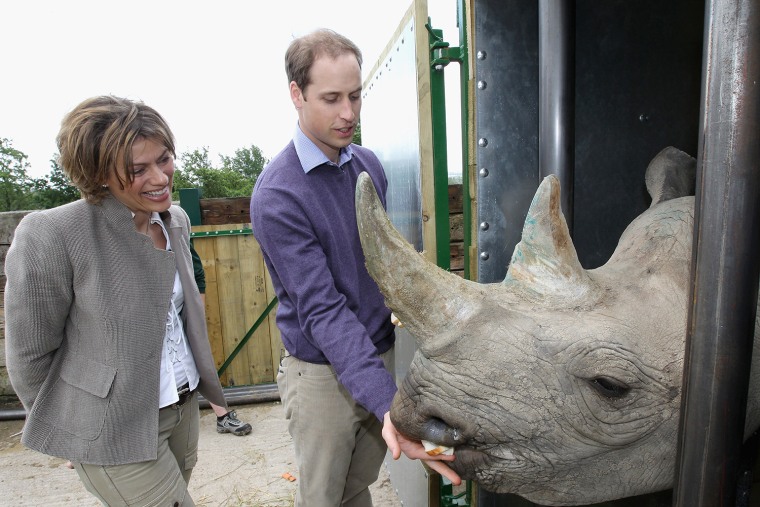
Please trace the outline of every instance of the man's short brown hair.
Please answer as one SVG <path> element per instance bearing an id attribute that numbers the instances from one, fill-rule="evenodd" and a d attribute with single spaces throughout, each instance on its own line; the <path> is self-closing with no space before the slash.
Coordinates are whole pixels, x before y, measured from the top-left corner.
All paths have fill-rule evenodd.
<path id="1" fill-rule="evenodd" d="M 325 55 L 334 59 L 346 53 L 351 53 L 356 56 L 360 69 L 363 61 L 361 51 L 352 41 L 330 29 L 319 29 L 308 34 L 295 39 L 290 44 L 285 55 L 285 63 L 288 82 L 295 82 L 299 89 L 305 93 L 306 88 L 310 83 L 310 70 L 317 58 Z"/>

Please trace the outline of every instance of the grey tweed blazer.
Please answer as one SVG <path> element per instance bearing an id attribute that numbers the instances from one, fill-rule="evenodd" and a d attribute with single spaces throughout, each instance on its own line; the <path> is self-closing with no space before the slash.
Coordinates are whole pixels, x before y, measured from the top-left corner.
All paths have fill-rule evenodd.
<path id="1" fill-rule="evenodd" d="M 185 295 L 183 323 L 200 375 L 199 391 L 214 404 L 226 406 L 208 342 L 205 312 L 195 283 L 189 246 L 189 217 L 176 205 L 162 215 L 174 251 L 157 250 L 148 237 L 137 232 L 129 209 L 111 196 L 96 206 L 82 200 L 49 210 L 31 213 L 19 223 L 6 259 L 5 317 L 6 363 L 12 385 L 28 413 L 21 441 L 28 447 L 46 454 L 89 464 L 110 465 L 155 460 L 157 452 L 160 359 L 175 270 L 179 273 Z"/>

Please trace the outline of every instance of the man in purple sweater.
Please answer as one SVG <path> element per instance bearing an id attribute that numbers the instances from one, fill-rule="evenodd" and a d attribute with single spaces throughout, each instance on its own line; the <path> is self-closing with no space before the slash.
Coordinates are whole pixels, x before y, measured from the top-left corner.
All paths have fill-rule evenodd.
<path id="1" fill-rule="evenodd" d="M 381 292 L 367 272 L 357 230 L 353 191 L 360 172 L 368 172 L 384 202 L 388 182 L 378 158 L 369 150 L 351 143 L 361 110 L 361 52 L 350 40 L 332 31 L 323 29 L 293 40 L 285 55 L 291 98 L 298 114 L 298 124 L 293 139 L 266 167 L 256 182 L 250 205 L 253 233 L 260 245 L 279 300 L 277 323 L 287 352 L 278 373 L 277 382 L 294 444 L 299 477 L 295 506 L 334 507 L 339 505 L 356 507 L 373 506 L 368 486 L 376 480 L 387 448 L 396 460 L 402 452 L 411 459 L 424 459 L 433 468 L 459 484 L 459 477 L 444 463 L 454 456 L 428 457 L 421 444 L 398 433 L 390 420 L 389 409 L 397 386 L 387 368 L 393 363 L 394 327 Z"/>

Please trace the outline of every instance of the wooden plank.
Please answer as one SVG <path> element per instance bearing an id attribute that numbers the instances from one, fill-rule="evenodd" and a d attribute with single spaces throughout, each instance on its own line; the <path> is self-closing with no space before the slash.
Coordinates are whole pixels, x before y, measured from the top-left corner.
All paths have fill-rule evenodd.
<path id="1" fill-rule="evenodd" d="M 217 370 L 221 367 L 226 358 L 224 351 L 223 339 L 218 290 L 216 270 L 216 256 L 213 237 L 205 238 L 201 237 L 193 240 L 194 247 L 201 259 L 204 269 L 206 281 L 205 307 L 206 313 L 207 330 L 212 353 Z M 228 376 L 225 371 L 220 377 L 220 381 L 223 386 L 229 386 Z M 194 232 L 199 229 L 204 230 L 211 230 L 206 227 L 192 227 Z"/>
<path id="2" fill-rule="evenodd" d="M 226 358 L 233 352 L 242 339 L 247 330 L 244 313 L 238 247 L 238 238 L 234 236 L 219 236 L 214 239 L 216 246 L 216 259 L 219 309 L 220 313 L 224 351 Z M 228 374 L 228 381 L 230 385 L 248 385 L 252 383 L 249 373 L 249 362 L 247 354 L 240 352 L 226 370 Z"/>
<path id="3" fill-rule="evenodd" d="M 450 227 L 449 231 L 450 235 L 450 243 L 462 242 L 464 238 L 464 217 L 461 213 L 459 214 L 450 214 L 449 219 L 449 223 Z"/>
<path id="4" fill-rule="evenodd" d="M 414 19 L 415 33 L 415 45 L 417 69 L 418 125 L 420 148 L 419 155 L 422 217 L 423 255 L 433 263 L 437 263 L 437 240 L 435 226 L 436 221 L 434 185 L 432 107 L 430 93 L 430 59 L 428 39 L 428 32 L 424 28 L 427 21 L 427 1 L 419 0 L 412 5 Z"/>
<path id="5" fill-rule="evenodd" d="M 265 310 L 267 305 L 263 259 L 260 247 L 251 234 L 237 237 L 238 241 L 241 281 L 241 291 L 243 310 L 248 331 Z M 264 322 L 250 338 L 244 350 L 248 354 L 249 366 L 249 376 L 253 384 L 270 383 L 274 380 L 268 325 Z"/>
<path id="6" fill-rule="evenodd" d="M 463 184 L 450 184 L 448 187 L 448 196 L 449 212 L 450 214 L 459 213 L 463 212 Z"/>
<path id="7" fill-rule="evenodd" d="M 450 271 L 464 271 L 464 248 L 462 242 L 454 242 L 450 244 L 451 257 L 450 264 Z"/>
<path id="8" fill-rule="evenodd" d="M 225 198 L 201 199 L 199 203 L 201 211 L 201 220 L 204 225 L 250 223 L 250 210 L 249 212 L 250 197 L 239 197 L 237 198 Z"/>

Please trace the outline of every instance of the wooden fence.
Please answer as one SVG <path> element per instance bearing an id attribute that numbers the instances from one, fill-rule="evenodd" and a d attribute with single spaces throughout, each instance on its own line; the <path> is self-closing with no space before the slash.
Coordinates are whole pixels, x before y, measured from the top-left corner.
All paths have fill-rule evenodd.
<path id="1" fill-rule="evenodd" d="M 240 224 L 204 225 L 192 227 L 193 244 L 202 261 L 206 277 L 206 307 L 208 332 L 213 355 L 218 369 L 226 364 L 232 353 L 238 352 L 220 375 L 222 386 L 249 385 L 274 382 L 282 348 L 280 336 L 275 324 L 276 308 L 272 308 L 255 332 L 248 336 L 254 324 L 259 320 L 275 298 L 270 278 L 264 264 L 260 248 L 250 231 L 250 223 Z M 247 343 L 240 346 L 245 338 Z"/>

